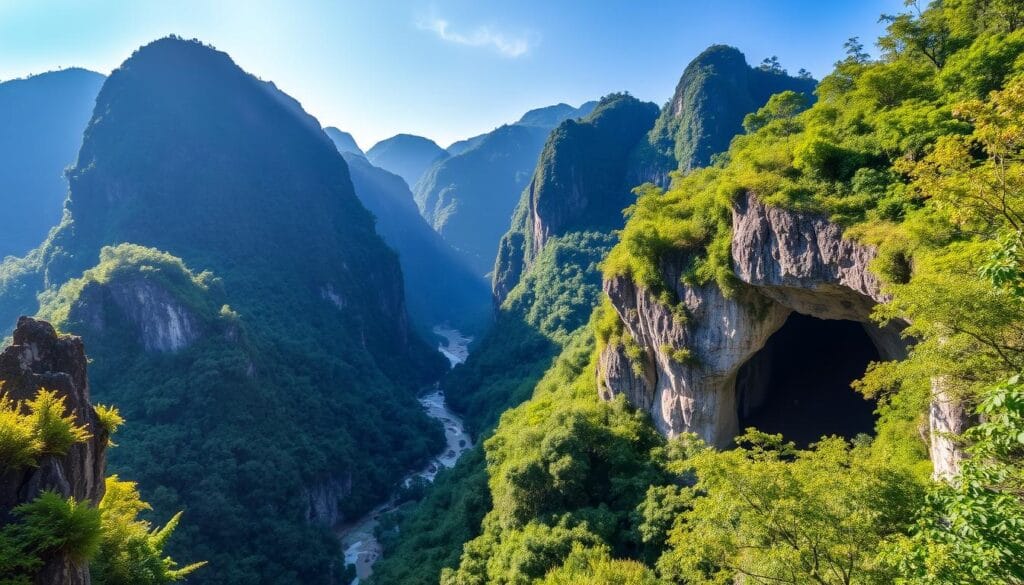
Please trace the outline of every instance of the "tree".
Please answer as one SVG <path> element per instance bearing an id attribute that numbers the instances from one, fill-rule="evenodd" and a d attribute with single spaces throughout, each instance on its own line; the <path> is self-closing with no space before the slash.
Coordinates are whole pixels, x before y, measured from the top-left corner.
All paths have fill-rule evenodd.
<path id="1" fill-rule="evenodd" d="M 932 489 L 912 535 L 896 542 L 888 553 L 900 567 L 902 575 L 899 583 L 927 585 L 952 585 L 1000 583 L 1010 585 L 1024 583 L 1024 444 L 1024 385 L 1018 375 L 1005 383 L 994 386 L 985 395 L 976 412 L 983 422 L 967 431 L 964 438 L 970 445 L 959 476 Z"/>
<path id="2" fill-rule="evenodd" d="M 102 515 L 100 534 L 101 542 L 98 553 L 92 562 L 93 582 L 97 585 L 159 585 L 179 581 L 207 563 L 194 563 L 184 567 L 178 567 L 176 562 L 164 554 L 164 547 L 178 525 L 182 513 L 175 514 L 163 528 L 152 529 L 150 523 L 138 518 L 138 514 L 152 509 L 141 498 L 134 482 L 120 481 L 115 475 L 106 479 L 106 491 L 99 508 Z"/>
<path id="3" fill-rule="evenodd" d="M 772 73 L 784 75 L 788 73 L 781 65 L 777 56 L 773 55 L 762 60 L 761 64 L 759 65 L 759 69 L 765 71 Z"/>
<path id="4" fill-rule="evenodd" d="M 922 489 L 909 472 L 874 460 L 867 443 L 852 446 L 840 438 L 826 438 L 809 450 L 798 450 L 779 435 L 767 435 L 751 429 L 737 440 L 739 448 L 731 451 L 704 450 L 688 460 L 698 479 L 695 490 L 700 495 L 669 537 L 670 548 L 657 563 L 662 576 L 673 582 L 722 585 L 735 582 L 836 585 L 892 583 L 893 569 L 876 562 L 879 544 L 906 531 Z"/>

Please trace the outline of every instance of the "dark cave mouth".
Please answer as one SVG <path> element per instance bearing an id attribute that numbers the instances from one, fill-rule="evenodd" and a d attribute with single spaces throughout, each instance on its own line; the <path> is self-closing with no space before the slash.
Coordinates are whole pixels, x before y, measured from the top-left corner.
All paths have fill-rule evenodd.
<path id="1" fill-rule="evenodd" d="M 875 421 L 874 410 L 877 405 L 850 388 L 851 383 L 863 376 L 869 363 L 880 359 L 878 350 L 860 322 L 819 319 L 794 312 L 787 319 L 783 326 L 771 336 L 763 348 L 739 370 L 736 386 L 737 412 L 741 431 L 751 426 L 768 433 L 781 433 L 785 439 L 804 447 L 829 434 L 852 438 L 861 433 L 873 434 Z"/>

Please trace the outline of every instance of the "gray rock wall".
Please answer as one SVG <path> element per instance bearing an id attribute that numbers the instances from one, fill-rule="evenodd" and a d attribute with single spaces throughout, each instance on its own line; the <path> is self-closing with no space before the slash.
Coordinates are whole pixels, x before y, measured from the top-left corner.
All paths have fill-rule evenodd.
<path id="1" fill-rule="evenodd" d="M 3 383 L 3 392 L 15 401 L 32 399 L 41 387 L 56 392 L 65 399 L 66 410 L 92 435 L 89 440 L 73 445 L 65 455 L 44 455 L 35 467 L 0 469 L 0 524 L 12 521 L 11 510 L 18 505 L 34 500 L 44 491 L 53 491 L 65 498 L 70 497 L 97 505 L 103 497 L 108 436 L 90 403 L 86 356 L 81 338 L 57 334 L 49 323 L 22 316 L 13 334 L 13 343 L 0 354 L 0 379 Z M 87 564 L 78 562 L 65 553 L 55 553 L 46 558 L 34 581 L 38 585 L 88 585 L 90 578 Z"/>
<path id="2" fill-rule="evenodd" d="M 691 431 L 715 446 L 727 447 L 738 431 L 738 408 L 751 409 L 764 399 L 764 365 L 756 357 L 771 335 L 783 325 L 792 310 L 822 319 L 840 319 L 861 322 L 883 359 L 901 359 L 906 356 L 907 342 L 900 336 L 900 323 L 880 328 L 869 317 L 874 306 L 887 300 L 879 280 L 868 268 L 876 253 L 874 248 L 843 238 L 843 229 L 821 215 L 767 207 L 749 193 L 734 204 L 732 248 L 735 275 L 743 284 L 736 295 L 727 298 L 714 283 L 696 287 L 680 282 L 681 261 L 663 263 L 663 279 L 683 306 L 674 308 L 663 305 L 653 293 L 636 285 L 628 276 L 609 279 L 603 285 L 626 331 L 644 350 L 639 364 L 632 364 L 621 346 L 610 344 L 603 349 L 599 360 L 598 389 L 606 400 L 623 393 L 632 404 L 649 412 L 658 430 L 668 437 Z M 952 436 L 967 427 L 967 415 L 959 404 L 937 391 L 929 418 L 931 451 L 937 476 L 954 473 L 962 455 Z M 682 364 L 671 356 L 679 348 L 687 348 L 694 358 Z"/>

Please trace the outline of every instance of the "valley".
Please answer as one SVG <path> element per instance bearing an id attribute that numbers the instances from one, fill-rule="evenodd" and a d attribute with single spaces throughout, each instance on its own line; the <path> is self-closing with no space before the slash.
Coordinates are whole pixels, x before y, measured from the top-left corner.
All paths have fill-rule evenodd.
<path id="1" fill-rule="evenodd" d="M 414 481 L 423 480 L 432 483 L 440 470 L 454 467 L 461 455 L 473 446 L 472 438 L 465 430 L 461 418 L 447 406 L 443 389 L 439 383 L 428 390 L 418 399 L 426 415 L 443 426 L 446 440 L 445 447 L 423 468 L 411 471 L 402 481 L 400 489 L 410 486 Z M 355 566 L 356 578 L 348 585 L 357 585 L 372 575 L 373 564 L 384 554 L 375 534 L 382 518 L 395 510 L 399 494 L 395 494 L 363 516 L 340 526 L 335 531 L 343 549 L 345 564 Z M 435 326 L 432 331 L 444 340 L 437 348 L 449 359 L 452 367 L 465 362 L 469 355 L 469 345 L 474 339 L 464 336 L 460 331 L 444 326 Z"/>
<path id="2" fill-rule="evenodd" d="M 0 585 L 1024 585 L 1024 0 L 870 0 L 854 3 L 585 3 L 260 2 L 184 0 L 173 8 L 101 0 L 49 11 L 43 2 L 13 0 L 1 10 L 0 110 Z"/>

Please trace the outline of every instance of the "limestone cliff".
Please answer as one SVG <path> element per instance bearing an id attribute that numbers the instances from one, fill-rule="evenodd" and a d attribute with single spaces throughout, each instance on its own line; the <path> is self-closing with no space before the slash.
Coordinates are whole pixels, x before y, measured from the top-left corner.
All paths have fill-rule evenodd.
<path id="1" fill-rule="evenodd" d="M 501 239 L 494 268 L 492 285 L 495 303 L 499 307 L 535 261 L 549 239 L 570 233 L 589 231 L 608 232 L 623 225 L 622 211 L 635 200 L 624 178 L 629 152 L 651 126 L 657 114 L 657 107 L 625 94 L 612 94 L 602 99 L 592 113 L 579 120 L 568 119 L 556 128 L 548 138 L 529 184 L 522 194 L 509 230 Z"/>
<path id="2" fill-rule="evenodd" d="M 669 307 L 658 296 L 624 276 L 607 280 L 603 285 L 627 333 L 643 350 L 638 364 L 615 344 L 606 345 L 600 357 L 597 384 L 603 397 L 625 394 L 630 403 L 649 412 L 659 430 L 668 437 L 692 431 L 713 445 L 726 447 L 738 431 L 737 404 L 750 405 L 764 399 L 763 380 L 755 355 L 793 311 L 823 319 L 843 319 L 861 323 L 883 359 L 902 359 L 907 347 L 898 323 L 881 328 L 869 319 L 873 306 L 886 300 L 878 279 L 868 268 L 876 249 L 844 238 L 842 228 L 821 215 L 767 207 L 750 193 L 735 202 L 732 215 L 732 255 L 735 275 L 742 284 L 735 295 L 727 298 L 715 283 L 693 286 L 680 279 L 684 258 L 663 261 L 662 278 L 681 306 Z M 962 407 L 936 399 L 930 417 L 932 457 L 937 473 L 953 469 L 961 455 L 947 434 L 961 430 L 966 422 Z"/>
<path id="3" fill-rule="evenodd" d="M 57 334 L 49 323 L 22 316 L 13 334 L 13 343 L 0 354 L 0 378 L 5 393 L 15 401 L 32 399 L 41 387 L 54 391 L 65 400 L 66 408 L 91 435 L 87 441 L 72 445 L 65 455 L 44 455 L 35 467 L 0 470 L 0 524 L 11 520 L 11 510 L 20 504 L 31 501 L 45 491 L 52 491 L 62 496 L 98 504 L 103 495 L 108 434 L 103 428 L 90 402 L 86 356 L 81 338 Z M 34 582 L 38 585 L 86 585 L 90 582 L 89 567 L 60 552 L 46 559 Z"/>
<path id="4" fill-rule="evenodd" d="M 781 71 L 749 67 L 744 56 L 737 48 L 721 45 L 713 45 L 704 51 L 687 66 L 670 101 L 665 106 L 646 139 L 639 144 L 631 156 L 629 179 L 633 185 L 649 182 L 665 187 L 670 183 L 670 172 L 677 170 L 688 171 L 708 165 L 713 155 L 726 151 L 733 137 L 741 133 L 743 117 L 763 106 L 772 94 L 792 90 L 812 96 L 816 83 L 813 79 L 792 77 Z"/>
<path id="5" fill-rule="evenodd" d="M 202 323 L 196 313 L 165 288 L 139 274 L 104 285 L 92 283 L 83 290 L 77 303 L 73 308 L 74 317 L 87 325 L 93 333 L 100 334 L 111 327 L 111 320 L 116 320 L 127 324 L 137 340 L 147 352 L 174 352 L 189 346 L 201 336 Z"/>

